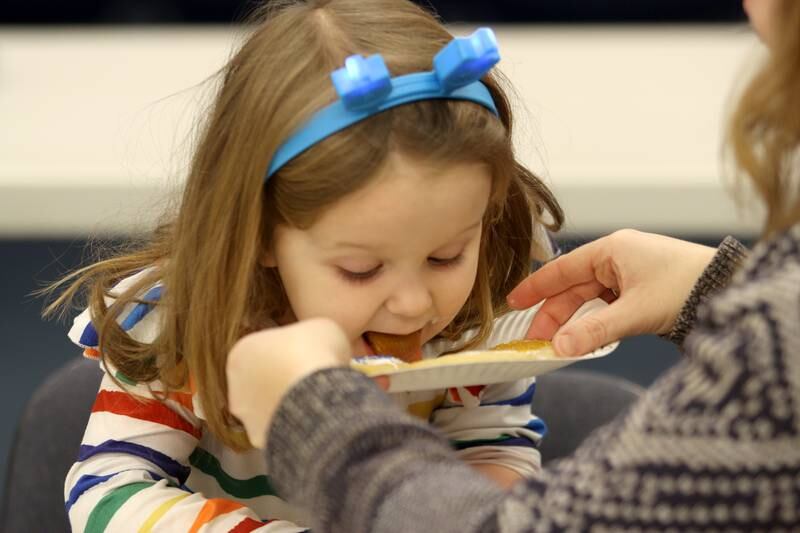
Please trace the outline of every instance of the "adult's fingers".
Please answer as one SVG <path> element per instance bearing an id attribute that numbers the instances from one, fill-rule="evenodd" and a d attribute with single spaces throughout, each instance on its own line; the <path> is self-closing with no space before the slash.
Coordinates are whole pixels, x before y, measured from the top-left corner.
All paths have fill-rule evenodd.
<path id="1" fill-rule="evenodd" d="M 526 337 L 532 339 L 551 339 L 558 329 L 570 319 L 578 308 L 588 301 L 604 295 L 609 290 L 597 281 L 593 280 L 573 287 L 561 293 L 547 299 L 537 312 L 530 326 Z"/>
<path id="2" fill-rule="evenodd" d="M 546 264 L 530 275 L 511 291 L 507 297 L 507 301 L 512 308 L 519 309 L 528 308 L 544 299 L 561 293 L 574 286 L 583 284 L 596 279 L 594 266 L 598 260 L 603 244 L 598 241 L 593 241 L 574 250 Z"/>
<path id="3" fill-rule="evenodd" d="M 610 304 L 618 299 L 618 293 L 611 289 L 607 289 L 601 293 L 598 297 L 604 301 Z"/>
<path id="4" fill-rule="evenodd" d="M 638 332 L 638 328 L 635 319 L 636 305 L 630 304 L 633 300 L 621 298 L 609 305 L 587 314 L 571 323 L 566 325 L 557 332 L 553 339 L 553 343 L 556 353 L 561 356 L 574 356 L 583 355 L 614 341 Z"/>

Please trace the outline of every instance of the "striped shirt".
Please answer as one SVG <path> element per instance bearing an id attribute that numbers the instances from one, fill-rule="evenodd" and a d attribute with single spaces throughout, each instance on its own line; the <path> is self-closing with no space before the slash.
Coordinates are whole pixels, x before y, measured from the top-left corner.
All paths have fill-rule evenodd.
<path id="1" fill-rule="evenodd" d="M 106 361 L 102 380 L 76 462 L 70 470 L 65 481 L 65 505 L 74 532 L 129 531 L 218 531 L 284 533 L 307 531 L 315 510 L 290 506 L 276 493 L 270 481 L 262 451 L 237 452 L 225 446 L 206 429 L 200 397 L 190 388 L 170 392 L 163 402 L 155 398 L 164 390 L 160 382 L 135 383 Z M 539 442 L 546 431 L 544 423 L 529 411 L 535 388 L 534 378 L 509 383 L 393 394 L 396 403 L 411 413 L 428 421 L 450 439 L 459 456 L 469 464 L 500 464 L 526 477 L 534 477 L 540 469 Z M 157 302 L 163 288 L 159 284 L 142 295 L 142 303 L 130 303 L 117 320 L 130 337 L 142 343 L 152 343 L 158 335 L 160 314 Z M 524 337 L 536 309 L 506 314 L 496 321 L 491 335 L 478 349 Z M 85 357 L 99 359 L 98 338 L 88 308 L 76 318 L 68 337 L 83 348 Z M 450 341 L 434 340 L 423 346 L 423 358 L 434 358 L 454 347 Z M 144 275 L 146 270 L 121 282 L 112 293 L 119 294 Z"/>

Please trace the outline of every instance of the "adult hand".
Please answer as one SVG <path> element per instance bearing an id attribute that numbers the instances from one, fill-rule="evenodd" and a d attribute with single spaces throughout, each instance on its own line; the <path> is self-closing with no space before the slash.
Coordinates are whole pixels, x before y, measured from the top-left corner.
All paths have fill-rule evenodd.
<path id="1" fill-rule="evenodd" d="M 697 280 L 716 253 L 716 249 L 659 235 L 629 230 L 622 230 L 580 247 L 545 265 L 520 283 L 508 296 L 510 307 L 518 309 L 527 308 L 547 299 L 535 316 L 527 334 L 528 338 L 552 339 L 557 353 L 563 356 L 572 356 L 587 353 L 610 342 L 632 335 L 645 333 L 664 334 L 671 330 L 682 307 Z M 597 297 L 605 299 L 610 305 L 580 318 L 561 328 L 583 303 Z"/>
<path id="2" fill-rule="evenodd" d="M 346 365 L 351 357 L 351 347 L 342 329 L 331 320 L 318 318 L 302 321 L 287 326 L 271 328 L 247 335 L 235 343 L 228 356 L 226 368 L 228 388 L 228 408 L 244 425 L 251 443 L 257 447 L 265 447 L 266 431 L 281 400 L 291 387 L 308 375 L 325 368 Z"/>

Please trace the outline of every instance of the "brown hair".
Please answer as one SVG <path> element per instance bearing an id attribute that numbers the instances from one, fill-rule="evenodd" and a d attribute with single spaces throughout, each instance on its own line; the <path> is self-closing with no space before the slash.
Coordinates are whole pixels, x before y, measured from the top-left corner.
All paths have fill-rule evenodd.
<path id="1" fill-rule="evenodd" d="M 739 174 L 747 178 L 765 205 L 767 213 L 762 237 L 768 237 L 800 221 L 800 152 L 800 42 L 800 3 L 795 0 L 784 0 L 774 5 L 775 11 L 770 16 L 769 57 L 744 91 L 731 120 L 728 136 L 728 148 L 731 152 Z"/>
<path id="2" fill-rule="evenodd" d="M 393 149 L 439 163 L 468 160 L 487 163 L 493 176 L 492 196 L 486 216 L 477 279 L 467 304 L 442 334 L 455 339 L 468 328 L 479 326 L 479 340 L 489 334 L 493 317 L 506 310 L 504 297 L 529 271 L 535 223 L 557 231 L 563 220 L 562 210 L 547 187 L 516 160 L 511 143 L 512 118 L 503 80 L 495 70 L 483 80 L 494 98 L 500 118 L 475 103 L 443 100 L 423 101 L 394 108 L 353 126 L 317 144 L 286 165 L 264 186 L 265 170 L 277 146 L 316 111 L 336 99 L 328 74 L 342 65 L 347 55 L 381 53 L 393 75 L 430 70 L 433 55 L 453 38 L 435 18 L 407 0 L 334 0 L 299 2 L 269 2 L 253 32 L 221 72 L 221 86 L 193 158 L 180 207 L 174 221 L 159 228 L 144 249 L 85 267 L 58 283 L 72 282 L 49 310 L 67 303 L 83 286 L 89 287 L 92 318 L 99 333 L 101 354 L 129 378 L 143 382 L 161 379 L 168 388 L 184 387 L 190 375 L 203 405 L 208 428 L 229 446 L 240 449 L 248 445 L 243 433 L 233 430 L 226 407 L 225 357 L 235 341 L 247 332 L 266 326 L 289 306 L 276 270 L 259 266 L 260 253 L 269 247 L 277 223 L 308 228 L 329 205 L 366 184 Z M 163 328 L 153 344 L 141 344 L 129 338 L 115 322 L 123 307 L 160 279 L 166 288 L 159 304 Z M 107 306 L 103 299 L 120 279 L 154 264 L 157 268 Z"/>

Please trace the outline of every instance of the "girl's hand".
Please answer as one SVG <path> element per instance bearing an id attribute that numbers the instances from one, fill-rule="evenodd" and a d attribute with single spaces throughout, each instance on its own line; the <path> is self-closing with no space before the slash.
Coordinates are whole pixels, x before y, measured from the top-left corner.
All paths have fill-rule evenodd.
<path id="1" fill-rule="evenodd" d="M 291 387 L 308 375 L 325 368 L 346 365 L 350 359 L 352 349 L 344 333 L 338 325 L 327 319 L 311 319 L 286 326 L 266 329 L 243 337 L 233 347 L 228 356 L 226 368 L 228 387 L 228 409 L 243 423 L 252 444 L 257 447 L 264 447 L 267 429 L 281 400 Z"/>
<path id="2" fill-rule="evenodd" d="M 517 309 L 526 308 L 547 299 L 536 315 L 527 334 L 528 338 L 552 339 L 557 353 L 563 356 L 581 355 L 625 336 L 649 333 L 664 334 L 669 332 L 697 280 L 716 253 L 716 249 L 663 236 L 630 230 L 622 230 L 582 246 L 545 265 L 520 283 L 508 296 L 509 305 Z M 587 315 L 560 329 L 582 303 L 598 297 L 610 302 L 609 306 Z"/>

